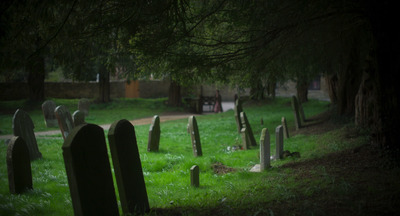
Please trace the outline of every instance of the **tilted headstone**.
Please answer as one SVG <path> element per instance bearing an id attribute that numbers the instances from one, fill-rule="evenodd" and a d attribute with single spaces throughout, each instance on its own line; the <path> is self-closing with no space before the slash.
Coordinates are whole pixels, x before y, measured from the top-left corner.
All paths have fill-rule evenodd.
<path id="1" fill-rule="evenodd" d="M 240 113 L 243 111 L 239 100 L 238 98 L 235 102 L 234 107 L 234 113 L 237 127 L 238 133 L 241 133 L 242 125 L 241 116 L 240 118 Z"/>
<path id="2" fill-rule="evenodd" d="M 261 133 L 260 140 L 260 170 L 262 171 L 270 167 L 270 137 L 269 132 L 267 128 L 263 128 Z"/>
<path id="3" fill-rule="evenodd" d="M 42 155 L 38 148 L 37 142 L 36 139 L 34 132 L 34 125 L 32 120 L 28 114 L 24 111 L 20 109 L 18 109 L 15 113 L 12 120 L 12 124 L 13 132 L 14 136 L 18 136 L 22 137 L 26 144 L 28 148 L 29 152 L 29 157 L 31 161 L 40 158 L 42 158 Z"/>
<path id="4" fill-rule="evenodd" d="M 289 138 L 289 131 L 287 126 L 287 122 L 285 117 L 282 117 L 281 121 L 283 128 L 283 129 L 284 138 Z"/>
<path id="5" fill-rule="evenodd" d="M 72 116 L 73 120 L 74 127 L 77 127 L 75 126 L 81 125 L 86 123 L 85 120 L 85 115 L 82 111 L 78 110 L 76 110 L 73 114 Z"/>
<path id="6" fill-rule="evenodd" d="M 199 166 L 195 165 L 193 165 L 190 170 L 190 176 L 191 182 L 191 186 L 198 187 L 199 187 Z"/>
<path id="7" fill-rule="evenodd" d="M 246 150 L 250 148 L 250 141 L 248 131 L 247 132 L 246 128 L 242 128 L 241 130 L 242 142 L 242 146 L 244 150 Z"/>
<path id="8" fill-rule="evenodd" d="M 82 111 L 86 117 L 87 116 L 89 115 L 90 101 L 91 100 L 87 99 L 83 98 L 84 99 L 80 99 L 78 102 L 78 110 Z"/>
<path id="9" fill-rule="evenodd" d="M 149 204 L 142 168 L 134 127 L 129 121 L 124 119 L 114 122 L 109 129 L 108 137 L 114 170 L 115 176 L 117 182 L 120 200 L 124 214 L 130 214 L 134 215 L 138 214 L 142 214 L 149 211 Z"/>
<path id="10" fill-rule="evenodd" d="M 283 129 L 282 125 L 280 125 L 276 128 L 275 132 L 276 138 L 276 153 L 275 158 L 278 159 L 282 159 L 283 157 L 283 151 L 284 147 L 283 138 Z"/>
<path id="11" fill-rule="evenodd" d="M 193 153 L 195 157 L 200 156 L 202 156 L 202 150 L 200 141 L 200 137 L 196 119 L 194 116 L 190 116 L 188 119 L 188 132 L 190 133 L 192 145 L 193 151 Z"/>
<path id="12" fill-rule="evenodd" d="M 71 114 L 68 109 L 63 105 L 59 105 L 61 106 L 57 106 L 55 110 L 55 114 L 58 121 L 58 124 L 61 131 L 62 135 L 64 139 L 65 140 L 74 127 L 73 119 L 72 118 Z"/>
<path id="13" fill-rule="evenodd" d="M 73 129 L 65 141 L 62 147 L 65 166 L 68 179 L 69 187 L 74 211 L 74 215 L 119 215 L 119 211 L 116 198 L 111 170 L 104 133 L 104 130 L 99 126 L 92 124 L 84 124 Z"/>
<path id="14" fill-rule="evenodd" d="M 158 115 L 155 115 L 153 118 L 151 125 L 150 125 L 148 142 L 147 151 L 152 152 L 156 152 L 159 150 L 160 134 L 161 133 L 160 128 L 160 119 Z"/>
<path id="15" fill-rule="evenodd" d="M 292 102 L 291 100 L 292 107 L 294 114 L 294 119 L 296 130 L 298 130 L 302 127 L 301 125 L 301 121 L 300 117 L 298 104 L 296 96 L 292 96 Z"/>
<path id="16" fill-rule="evenodd" d="M 7 160 L 6 158 L 7 164 L 8 175 L 9 187 L 10 193 L 15 194 L 20 194 L 25 191 L 33 188 L 32 180 L 31 165 L 29 157 L 29 151 L 27 146 L 25 142 L 22 137 L 16 136 L 11 139 L 8 145 L 7 152 Z"/>
<path id="17" fill-rule="evenodd" d="M 45 123 L 47 127 L 56 127 L 58 126 L 58 122 L 54 112 L 56 107 L 56 105 L 54 101 L 50 100 L 46 100 L 42 105 L 42 111 L 45 119 Z"/>
<path id="18" fill-rule="evenodd" d="M 252 146 L 256 146 L 257 145 L 256 143 L 256 139 L 255 141 L 254 135 L 249 122 L 246 116 L 245 112 L 241 112 L 240 115 L 242 124 L 242 128 L 246 128 L 246 132 L 248 133 L 248 137 L 250 145 Z"/>

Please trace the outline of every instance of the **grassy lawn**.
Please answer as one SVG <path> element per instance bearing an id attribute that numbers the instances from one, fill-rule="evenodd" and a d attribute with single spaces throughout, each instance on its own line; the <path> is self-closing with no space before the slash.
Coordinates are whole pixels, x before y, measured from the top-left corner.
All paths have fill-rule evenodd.
<path id="1" fill-rule="evenodd" d="M 294 214 L 307 215 L 353 215 L 369 213 L 371 209 L 365 208 L 373 199 L 373 213 L 384 211 L 391 213 L 400 199 L 395 199 L 392 203 L 382 202 L 388 197 L 400 198 L 399 170 L 388 165 L 377 171 L 375 165 L 380 166 L 375 159 L 373 164 L 359 162 L 357 167 L 353 166 L 352 159 L 359 157 L 359 160 L 371 161 L 370 158 L 360 156 L 371 152 L 366 131 L 360 130 L 347 120 L 336 117 L 321 115 L 323 120 L 310 122 L 308 126 L 298 131 L 294 131 L 294 121 L 289 98 L 278 98 L 274 100 L 244 103 L 243 108 L 249 120 L 257 142 L 264 127 L 269 129 L 271 140 L 271 154 L 275 154 L 275 128 L 281 123 L 281 118 L 285 116 L 289 126 L 290 138 L 284 140 L 284 149 L 301 154 L 300 158 L 289 158 L 271 162 L 272 167 L 263 173 L 248 172 L 259 160 L 259 146 L 247 150 L 230 151 L 231 147 L 241 145 L 241 138 L 237 131 L 233 111 L 197 117 L 203 156 L 194 158 L 189 136 L 186 129 L 188 119 L 161 122 L 160 152 L 154 153 L 147 152 L 147 145 L 149 125 L 136 125 L 135 129 L 151 210 L 150 215 L 290 215 Z M 5 162 L 6 146 L 0 139 L 0 158 L 4 163 L 0 163 L 0 215 L 73 215 L 72 206 L 61 148 L 63 141 L 61 135 L 39 137 L 37 143 L 44 158 L 32 162 L 33 185 L 34 189 L 22 195 L 10 195 L 8 187 L 7 168 Z M 107 105 L 94 105 L 90 111 L 88 122 L 98 124 L 110 123 L 123 118 L 131 120 L 164 112 L 173 111 L 163 105 L 162 100 L 119 100 Z M 329 110 L 328 102 L 311 100 L 303 105 L 306 117 L 312 117 Z M 200 188 L 190 187 L 190 168 L 194 165 L 200 166 Z M 29 110 L 35 125 L 42 120 L 41 111 L 36 109 Z M 78 100 L 58 100 L 57 104 L 67 103 L 71 112 Z M 11 110 L 14 103 L 0 105 Z M 0 129 L 4 132 L 10 130 L 2 124 Z M 10 117 L 2 114 L 1 121 L 8 119 Z M 359 184 L 364 180 L 370 184 Z"/>

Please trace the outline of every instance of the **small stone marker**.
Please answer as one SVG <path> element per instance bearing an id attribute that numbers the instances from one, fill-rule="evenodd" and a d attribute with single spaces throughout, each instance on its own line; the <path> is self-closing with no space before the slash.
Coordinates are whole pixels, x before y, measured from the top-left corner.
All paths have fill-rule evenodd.
<path id="1" fill-rule="evenodd" d="M 69 111 L 64 105 L 61 105 L 56 107 L 55 112 L 56 117 L 58 120 L 58 124 L 61 131 L 62 135 L 64 139 L 65 140 L 74 127 L 74 125 L 72 117 Z"/>
<path id="2" fill-rule="evenodd" d="M 284 147 L 283 140 L 283 129 L 282 125 L 280 125 L 276 128 L 275 132 L 276 138 L 276 151 L 275 158 L 278 159 L 282 159 L 283 157 L 283 151 Z"/>
<path id="3" fill-rule="evenodd" d="M 36 139 L 34 132 L 34 125 L 32 120 L 28 114 L 24 111 L 20 109 L 18 109 L 15 113 L 12 120 L 12 124 L 13 132 L 14 136 L 18 136 L 22 137 L 28 148 L 29 152 L 29 157 L 31 161 L 40 158 L 42 158 L 42 155 L 38 148 L 38 147 Z"/>
<path id="4" fill-rule="evenodd" d="M 89 99 L 83 98 L 79 100 L 78 103 L 78 110 L 82 111 L 86 117 L 87 116 L 89 115 L 90 101 Z"/>
<path id="5" fill-rule="evenodd" d="M 241 133 L 242 125 L 241 119 L 240 117 L 240 113 L 243 111 L 239 100 L 238 98 L 235 102 L 234 107 L 234 113 L 237 127 L 239 135 Z"/>
<path id="6" fill-rule="evenodd" d="M 241 112 L 240 115 L 242 124 L 242 128 L 246 128 L 246 131 L 248 135 L 248 141 L 251 146 L 256 146 L 256 143 L 253 132 L 246 116 L 245 112 Z"/>
<path id="7" fill-rule="evenodd" d="M 150 126 L 149 133 L 148 144 L 147 151 L 152 152 L 156 152 L 159 150 L 160 134 L 161 133 L 160 128 L 160 119 L 158 115 L 155 115 Z"/>
<path id="8" fill-rule="evenodd" d="M 74 127 L 75 127 L 79 125 L 85 124 L 86 123 L 85 120 L 85 115 L 82 111 L 78 110 L 77 110 L 73 113 L 72 117 L 73 119 Z"/>
<path id="9" fill-rule="evenodd" d="M 190 116 L 188 119 L 188 132 L 190 133 L 192 145 L 193 151 L 193 153 L 195 157 L 200 156 L 202 156 L 202 151 L 201 147 L 200 138 L 199 132 L 196 119 L 194 116 Z"/>
<path id="10" fill-rule="evenodd" d="M 119 211 L 116 198 L 111 170 L 104 133 L 104 130 L 99 126 L 92 124 L 84 124 L 73 129 L 65 141 L 62 147 L 64 160 L 74 212 L 74 215 L 119 215 Z"/>
<path id="11" fill-rule="evenodd" d="M 267 128 L 263 128 L 261 133 L 260 140 L 260 170 L 263 171 L 268 168 L 270 167 L 270 137 L 269 132 Z"/>
<path id="12" fill-rule="evenodd" d="M 250 144 L 248 130 L 247 132 L 246 128 L 242 128 L 241 130 L 242 142 L 242 146 L 244 150 L 246 150 L 250 148 Z"/>
<path id="13" fill-rule="evenodd" d="M 121 205 L 124 214 L 133 214 L 131 215 L 142 214 L 150 210 L 144 178 L 134 127 L 129 121 L 124 119 L 114 122 L 109 129 L 108 137 L 114 170 L 115 176 L 117 182 Z"/>
<path id="14" fill-rule="evenodd" d="M 55 115 L 54 111 L 56 107 L 56 105 L 54 101 L 50 100 L 46 100 L 42 105 L 42 111 L 45 119 L 45 123 L 47 127 L 57 127 L 58 125 L 57 119 Z"/>
<path id="15" fill-rule="evenodd" d="M 285 117 L 282 117 L 281 121 L 283 128 L 284 139 L 285 137 L 286 139 L 289 138 L 289 131 L 287 126 L 287 122 Z"/>
<path id="16" fill-rule="evenodd" d="M 7 164 L 9 187 L 10 193 L 15 194 L 20 194 L 25 191 L 33 188 L 32 184 L 32 180 L 31 165 L 29 157 L 29 151 L 27 146 L 25 142 L 22 137 L 16 136 L 10 139 L 7 150 Z"/>
<path id="17" fill-rule="evenodd" d="M 191 182 L 191 186 L 198 187 L 199 187 L 199 166 L 195 165 L 193 165 L 190 170 L 190 176 Z"/>
<path id="18" fill-rule="evenodd" d="M 292 96 L 292 107 L 294 114 L 294 119 L 296 130 L 298 130 L 302 127 L 301 125 L 301 121 L 299 111 L 298 102 L 296 96 Z"/>

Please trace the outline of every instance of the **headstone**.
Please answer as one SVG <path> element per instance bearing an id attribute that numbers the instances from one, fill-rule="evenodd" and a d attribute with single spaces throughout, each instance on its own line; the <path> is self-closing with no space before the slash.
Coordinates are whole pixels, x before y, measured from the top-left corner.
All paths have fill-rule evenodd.
<path id="1" fill-rule="evenodd" d="M 240 117 L 240 113 L 243 111 L 241 107 L 239 99 L 238 98 L 235 102 L 234 107 L 234 113 L 237 127 L 238 133 L 241 133 L 242 125 L 241 119 Z"/>
<path id="2" fill-rule="evenodd" d="M 161 133 L 160 128 L 160 119 L 158 115 L 155 115 L 153 118 L 151 125 L 150 125 L 148 142 L 147 151 L 152 152 L 156 152 L 159 150 L 160 134 Z"/>
<path id="3" fill-rule="evenodd" d="M 198 187 L 199 187 L 199 166 L 195 165 L 193 165 L 190 170 L 190 176 L 191 182 L 191 186 Z"/>
<path id="4" fill-rule="evenodd" d="M 67 138 L 69 134 L 72 130 L 74 126 L 72 117 L 68 109 L 63 105 L 59 105 L 61 106 L 57 106 L 55 110 L 55 114 L 58 121 L 58 124 L 62 134 L 64 140 Z"/>
<path id="5" fill-rule="evenodd" d="M 190 133 L 192 145 L 193 151 L 193 153 L 195 157 L 200 156 L 202 156 L 202 150 L 200 141 L 200 137 L 196 119 L 194 116 L 190 116 L 188 120 L 188 132 Z"/>
<path id="6" fill-rule="evenodd" d="M 282 117 L 281 121 L 283 128 L 284 139 L 285 137 L 286 139 L 289 138 L 289 131 L 287 126 L 287 122 L 285 117 Z"/>
<path id="7" fill-rule="evenodd" d="M 32 120 L 28 114 L 24 111 L 20 109 L 18 109 L 15 113 L 13 117 L 12 124 L 13 132 L 14 136 L 18 136 L 22 137 L 26 144 L 28 148 L 29 152 L 29 157 L 31 161 L 40 158 L 42 158 L 42 155 L 38 148 L 37 142 L 36 139 L 34 132 L 34 125 Z"/>
<path id="8" fill-rule="evenodd" d="M 292 96 L 292 102 L 291 100 L 292 105 L 292 107 L 294 114 L 294 119 L 296 130 L 298 130 L 302 127 L 301 125 L 301 121 L 300 117 L 298 104 L 296 96 Z"/>
<path id="9" fill-rule="evenodd" d="M 50 100 L 46 100 L 42 105 L 42 111 L 45 119 L 45 123 L 47 127 L 57 127 L 58 125 L 57 119 L 55 115 L 54 111 L 56 107 L 56 105 L 54 101 Z"/>
<path id="10" fill-rule="evenodd" d="M 260 170 L 262 171 L 270 167 L 270 137 L 269 132 L 267 128 L 263 128 L 261 133 L 260 140 Z"/>
<path id="11" fill-rule="evenodd" d="M 80 99 L 78 102 L 78 110 L 82 111 L 86 117 L 87 116 L 89 115 L 90 101 L 89 99 L 83 98 L 84 99 Z"/>
<path id="12" fill-rule="evenodd" d="M 108 137 L 114 170 L 115 176 L 117 182 L 120 200 L 124 214 L 130 214 L 134 215 L 138 214 L 142 214 L 149 211 L 149 204 L 142 168 L 134 127 L 129 121 L 124 119 L 114 122 L 109 129 Z"/>
<path id="13" fill-rule="evenodd" d="M 7 167 L 8 173 L 9 187 L 10 193 L 15 194 L 20 194 L 25 191 L 33 188 L 32 184 L 32 180 L 31 165 L 29 157 L 29 151 L 27 146 L 25 142 L 22 137 L 17 136 L 12 138 L 8 146 L 7 151 Z"/>
<path id="14" fill-rule="evenodd" d="M 85 115 L 82 111 L 78 110 L 76 110 L 73 114 L 72 116 L 73 120 L 74 127 L 77 127 L 75 126 L 81 125 L 86 123 L 85 120 Z"/>
<path id="15" fill-rule="evenodd" d="M 242 128 L 246 128 L 246 132 L 248 133 L 248 137 L 250 145 L 252 146 L 256 146 L 256 142 L 254 136 L 254 135 L 249 122 L 246 116 L 245 112 L 241 112 L 240 115 L 242 124 Z"/>
<path id="16" fill-rule="evenodd" d="M 246 150 L 250 148 L 250 142 L 248 131 L 247 132 L 246 128 L 242 128 L 241 130 L 242 142 L 242 146 L 244 150 Z"/>
<path id="17" fill-rule="evenodd" d="M 99 126 L 92 124 L 84 124 L 73 129 L 65 141 L 62 147 L 64 160 L 74 212 L 74 215 L 119 215 L 119 211 L 117 203 L 113 181 L 110 164 L 108 156 L 106 143 L 103 129 Z"/>
<path id="18" fill-rule="evenodd" d="M 282 159 L 283 157 L 283 151 L 284 147 L 283 140 L 283 129 L 282 125 L 280 125 L 276 128 L 275 132 L 276 138 L 276 151 L 275 158 L 278 159 Z"/>

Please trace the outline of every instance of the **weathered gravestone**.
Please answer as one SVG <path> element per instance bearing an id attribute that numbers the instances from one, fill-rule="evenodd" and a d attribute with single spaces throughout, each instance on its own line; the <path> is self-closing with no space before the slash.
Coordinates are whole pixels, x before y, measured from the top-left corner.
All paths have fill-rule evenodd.
<path id="1" fill-rule="evenodd" d="M 160 134 L 161 133 L 160 128 L 160 119 L 158 115 L 155 115 L 153 118 L 151 125 L 150 125 L 148 142 L 147 151 L 152 152 L 156 152 L 159 150 Z"/>
<path id="2" fill-rule="evenodd" d="M 107 148 L 103 129 L 99 126 L 92 124 L 86 124 L 78 126 L 72 130 L 70 134 L 65 141 L 62 147 L 64 160 L 74 212 L 74 215 L 119 215 L 119 211 L 116 198 L 111 169 L 108 157 Z"/>
<path id="3" fill-rule="evenodd" d="M 287 122 L 285 117 L 282 117 L 281 121 L 283 128 L 283 129 L 284 138 L 289 138 L 289 131 L 287 126 Z"/>
<path id="4" fill-rule="evenodd" d="M 56 107 L 55 112 L 56 117 L 58 120 L 58 124 L 61 131 L 62 135 L 64 139 L 65 140 L 74 127 L 74 125 L 72 117 L 69 111 L 65 106 L 61 105 Z"/>
<path id="5" fill-rule="evenodd" d="M 191 186 L 198 187 L 199 187 L 199 166 L 195 165 L 193 165 L 190 170 L 190 176 L 191 182 Z"/>
<path id="6" fill-rule="evenodd" d="M 128 120 L 119 120 L 112 124 L 109 130 L 108 137 L 114 170 L 115 176 L 117 182 L 120 200 L 124 214 L 130 214 L 134 215 L 138 214 L 142 214 L 149 211 L 149 204 L 142 168 L 134 127 Z"/>
<path id="7" fill-rule="evenodd" d="M 73 114 L 72 116 L 73 120 L 74 127 L 78 126 L 79 125 L 86 124 L 85 119 L 85 115 L 82 111 L 78 110 L 76 110 Z"/>
<path id="8" fill-rule="evenodd" d="M 42 110 L 45 120 L 46 126 L 49 127 L 57 127 L 58 125 L 57 119 L 55 115 L 55 111 L 56 105 L 54 101 L 50 100 L 46 100 L 42 105 Z"/>
<path id="9" fill-rule="evenodd" d="M 32 120 L 28 114 L 24 111 L 20 109 L 18 109 L 15 113 L 12 120 L 12 124 L 13 132 L 14 136 L 18 136 L 22 137 L 26 144 L 28 148 L 29 152 L 29 157 L 31 161 L 40 158 L 42 158 L 42 155 L 38 148 L 37 142 L 36 139 L 34 132 L 34 125 Z"/>
<path id="10" fill-rule="evenodd" d="M 27 146 L 25 142 L 22 137 L 16 136 L 11 139 L 8 145 L 7 154 L 7 164 L 9 187 L 10 193 L 15 194 L 20 194 L 25 191 L 33 188 L 32 184 L 32 180 L 31 165 L 29 157 L 29 151 Z"/>
<path id="11" fill-rule="evenodd" d="M 84 113 L 85 116 L 88 116 L 89 115 L 90 101 L 89 99 L 83 98 L 82 100 L 81 98 L 78 102 L 78 110 L 79 110 Z"/>
<path id="12" fill-rule="evenodd" d="M 242 129 L 242 123 L 240 115 L 241 112 L 243 112 L 243 110 L 241 106 L 241 104 L 239 100 L 240 99 L 236 99 L 234 106 L 234 113 L 237 127 L 238 131 L 238 133 L 241 133 Z"/>
<path id="13" fill-rule="evenodd" d="M 296 97 L 297 96 L 292 96 L 292 102 L 291 100 L 292 107 L 294 114 L 294 119 L 296 130 L 298 130 L 302 127 L 301 125 L 301 121 L 299 111 L 298 101 Z"/>
<path id="14" fill-rule="evenodd" d="M 267 128 L 263 128 L 261 133 L 260 140 L 260 170 L 262 171 L 270 167 L 270 137 L 269 132 Z"/>
<path id="15" fill-rule="evenodd" d="M 252 146 L 256 146 L 256 143 L 253 132 L 246 116 L 245 112 L 241 112 L 240 115 L 241 120 L 242 124 L 242 128 L 246 128 L 246 131 L 248 135 L 247 137 L 248 139 L 248 143 Z"/>
<path id="16" fill-rule="evenodd" d="M 283 151 L 284 147 L 283 140 L 283 129 L 282 125 L 280 125 L 276 128 L 275 132 L 276 138 L 276 151 L 275 158 L 278 159 L 282 159 L 283 157 Z"/>
<path id="17" fill-rule="evenodd" d="M 188 133 L 190 133 L 192 145 L 193 151 L 193 153 L 195 157 L 200 156 L 202 156 L 202 150 L 200 141 L 200 137 L 196 119 L 194 116 L 190 116 L 188 120 Z"/>
<path id="18" fill-rule="evenodd" d="M 249 149 L 251 144 L 250 145 L 249 133 L 248 135 L 248 130 L 245 129 L 247 128 L 242 128 L 241 130 L 242 142 L 242 146 L 244 150 L 245 150 Z"/>

